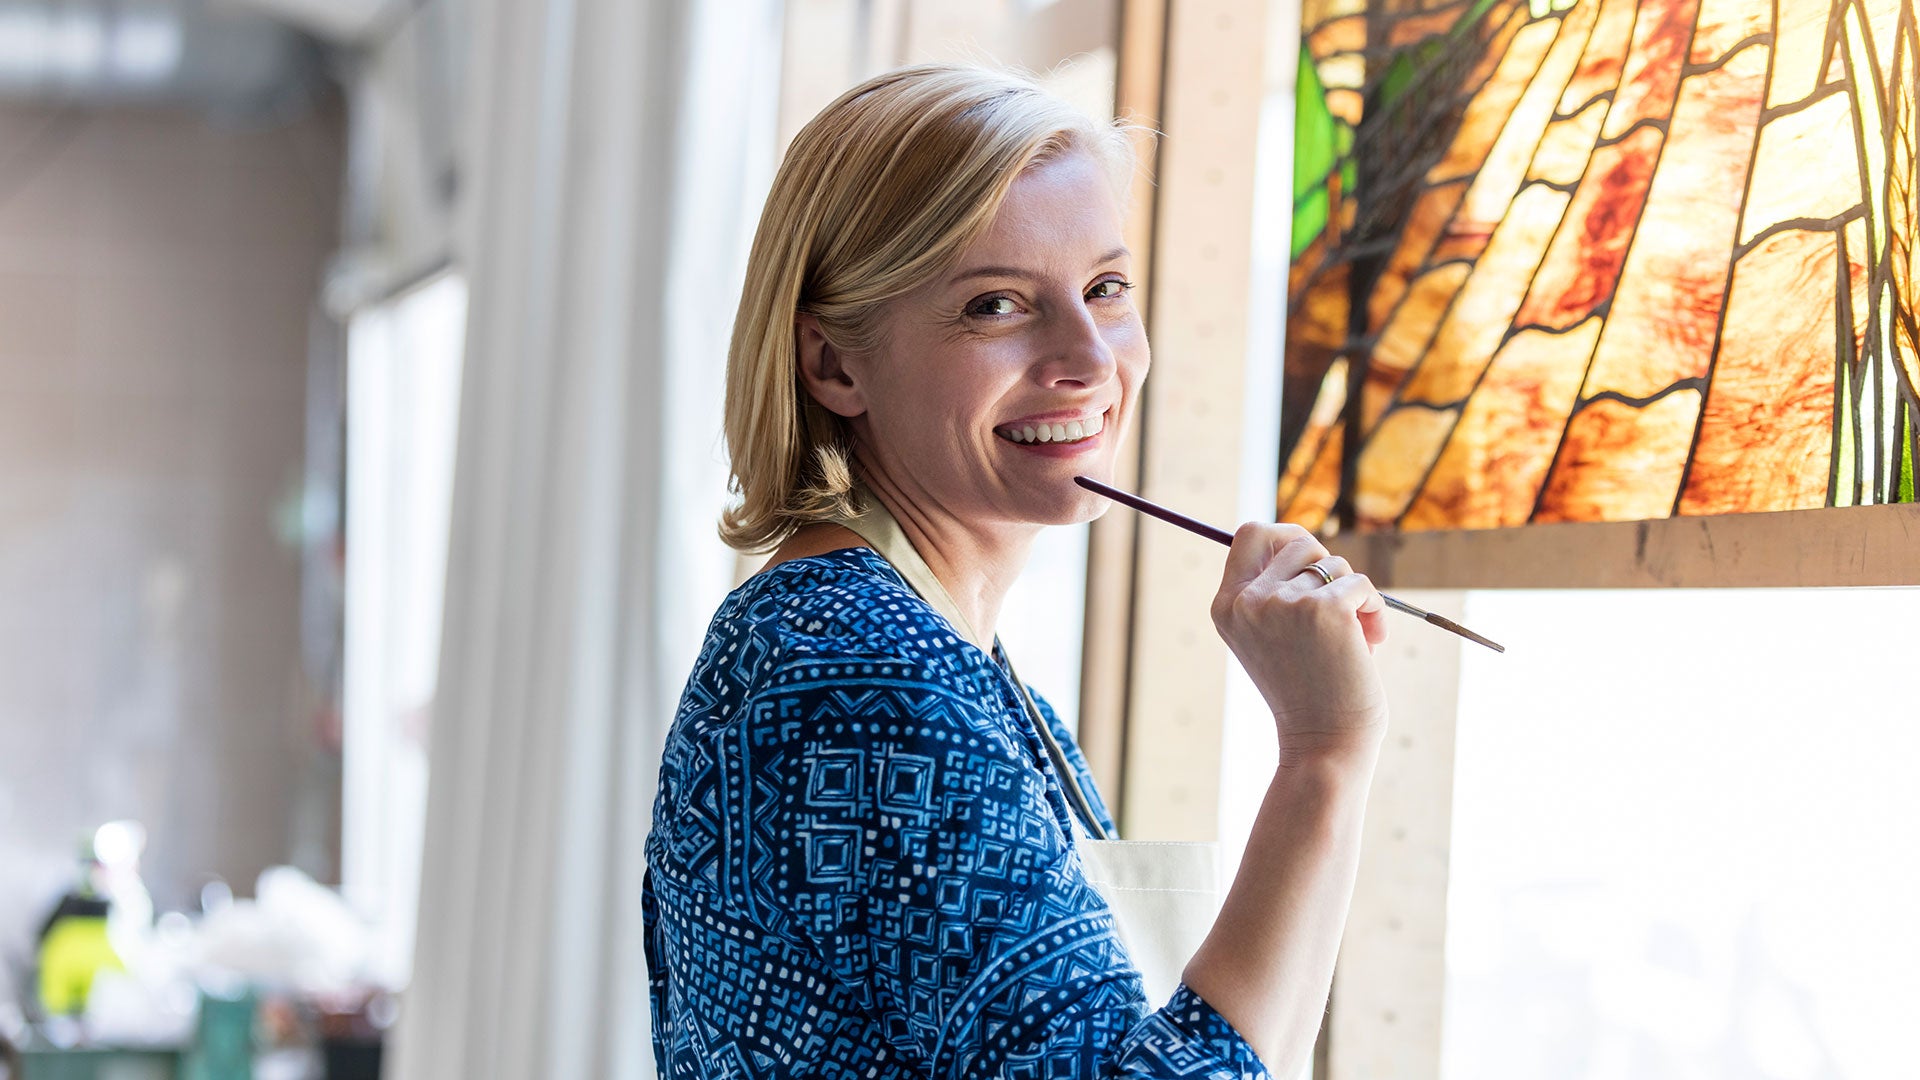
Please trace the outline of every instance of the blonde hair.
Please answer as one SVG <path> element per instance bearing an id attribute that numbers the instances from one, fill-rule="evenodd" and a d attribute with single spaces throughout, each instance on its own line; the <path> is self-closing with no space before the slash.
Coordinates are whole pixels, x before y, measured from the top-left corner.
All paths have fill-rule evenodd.
<path id="1" fill-rule="evenodd" d="M 1027 168 L 1070 151 L 1088 151 L 1107 164 L 1123 192 L 1134 164 L 1129 124 L 1100 122 L 1019 75 L 956 65 L 918 65 L 878 75 L 841 95 L 798 133 L 778 169 L 754 238 L 728 356 L 725 423 L 736 503 L 723 512 L 720 537 L 739 551 L 770 550 L 803 525 L 857 512 L 850 431 L 845 420 L 815 402 L 800 380 L 796 317 L 811 314 L 834 349 L 856 355 L 879 348 L 884 305 L 932 279 L 989 226 L 1015 179 Z"/>

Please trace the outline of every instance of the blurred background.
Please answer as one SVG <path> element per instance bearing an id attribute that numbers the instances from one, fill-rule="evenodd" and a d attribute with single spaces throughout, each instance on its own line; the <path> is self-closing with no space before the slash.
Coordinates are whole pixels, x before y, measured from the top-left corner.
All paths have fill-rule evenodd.
<path id="1" fill-rule="evenodd" d="M 812 114 L 860 78 L 910 60 L 955 59 L 1019 66 L 1090 111 L 1144 124 L 1130 231 L 1156 354 L 1143 443 L 1121 480 L 1212 519 L 1273 516 L 1301 9 L 1296 0 L 715 0 L 0 0 L 0 1045 L 0 1078 L 652 1076 L 637 900 L 657 749 L 710 612 L 753 567 L 716 540 L 727 472 L 718 427 L 725 350 L 750 235 L 781 147 Z M 1909 514 L 1862 534 L 1785 523 L 1755 562 L 1679 555 L 1605 591 L 1484 591 L 1465 573 L 1406 595 L 1517 646 L 1508 658 L 1466 657 L 1409 623 L 1385 654 L 1401 734 L 1383 768 L 1355 918 L 1315 1071 L 1321 1077 L 1897 1076 L 1895 1028 L 1920 1009 L 1920 940 L 1894 900 L 1920 889 L 1920 815 L 1900 778 L 1920 762 L 1912 668 L 1919 641 L 1910 543 L 1884 540 Z M 1002 619 L 1008 649 L 1072 724 L 1132 836 L 1242 837 L 1272 761 L 1270 722 L 1206 627 L 1217 556 L 1195 540 L 1110 518 L 1046 538 Z"/>

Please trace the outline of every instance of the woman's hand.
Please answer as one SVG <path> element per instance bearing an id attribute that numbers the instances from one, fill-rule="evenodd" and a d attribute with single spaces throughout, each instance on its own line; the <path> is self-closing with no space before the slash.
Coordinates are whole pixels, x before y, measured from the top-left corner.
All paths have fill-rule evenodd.
<path id="1" fill-rule="evenodd" d="M 1386 727 L 1385 695 L 1371 653 L 1386 637 L 1384 602 L 1365 575 L 1354 574 L 1344 559 L 1331 555 L 1306 529 L 1290 524 L 1246 523 L 1235 533 L 1211 612 L 1217 630 L 1244 667 L 1277 719 L 1283 763 L 1301 754 L 1375 748 Z M 1327 582 L 1311 565 L 1317 563 L 1333 579 Z"/>

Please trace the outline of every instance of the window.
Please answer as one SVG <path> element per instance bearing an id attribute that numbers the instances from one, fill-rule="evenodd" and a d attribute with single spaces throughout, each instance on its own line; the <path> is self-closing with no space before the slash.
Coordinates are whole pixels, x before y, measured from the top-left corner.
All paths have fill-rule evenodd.
<path id="1" fill-rule="evenodd" d="M 396 985 L 405 983 L 411 962 L 425 812 L 429 730 L 435 697 L 465 325 L 466 291 L 463 279 L 448 274 L 353 315 L 348 327 L 347 492 L 344 707 L 343 890 L 349 902 L 374 923 L 379 943 L 378 970 Z"/>

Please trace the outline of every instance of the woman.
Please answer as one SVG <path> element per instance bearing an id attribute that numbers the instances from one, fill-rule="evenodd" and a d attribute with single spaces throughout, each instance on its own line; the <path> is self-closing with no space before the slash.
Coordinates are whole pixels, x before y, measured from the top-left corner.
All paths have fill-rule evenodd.
<path id="1" fill-rule="evenodd" d="M 1148 1002 L 1104 899 L 1085 877 L 1082 837 L 1111 827 L 1069 735 L 1043 707 L 1029 706 L 993 636 L 1000 605 L 1041 527 L 1090 520 L 1106 508 L 1070 477 L 1109 478 L 1148 366 L 1147 342 L 1130 296 L 1120 194 L 1133 166 L 1124 132 L 1094 122 L 1021 79 L 977 70 L 932 66 L 892 71 L 846 93 L 802 130 L 781 165 L 756 236 L 728 365 L 727 432 L 739 500 L 721 526 L 730 544 L 774 554 L 717 612 L 665 748 L 644 897 L 656 1048 L 663 1076 L 1241 1076 L 1296 1069 L 1312 1048 L 1352 887 L 1362 809 L 1386 714 L 1369 653 L 1382 634 L 1380 597 L 1301 529 L 1249 524 L 1236 534 L 1211 614 L 1278 719 L 1282 757 L 1237 878 L 1170 1000 Z"/>

